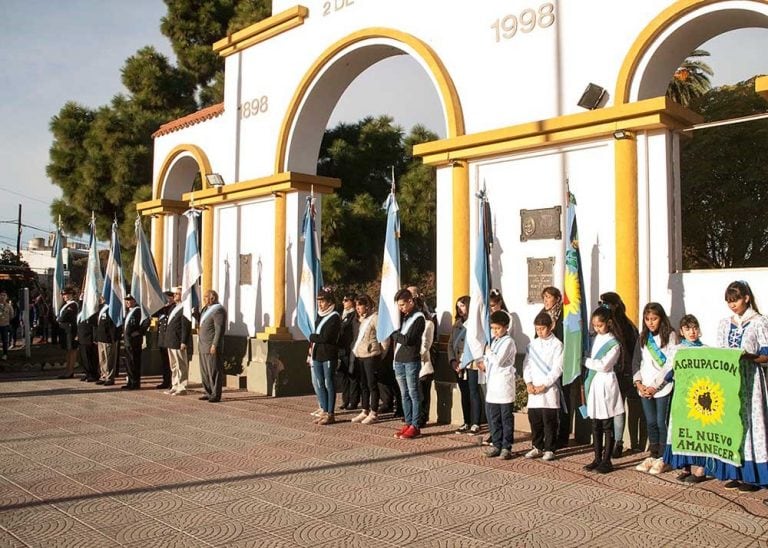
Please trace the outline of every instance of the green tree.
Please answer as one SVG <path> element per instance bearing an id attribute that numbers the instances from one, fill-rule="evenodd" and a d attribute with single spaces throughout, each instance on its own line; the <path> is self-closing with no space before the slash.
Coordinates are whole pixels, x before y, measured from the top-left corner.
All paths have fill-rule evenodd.
<path id="1" fill-rule="evenodd" d="M 768 207 L 768 188 L 765 183 L 768 178 L 768 120 L 762 119 L 743 123 L 711 127 L 695 131 L 692 138 L 681 143 L 681 191 L 684 268 L 720 268 L 768 266 L 768 217 L 764 214 Z M 753 78 L 735 85 L 718 87 L 692 102 L 691 107 L 702 114 L 706 121 L 716 121 L 766 112 L 766 101 L 755 93 Z"/>
<path id="2" fill-rule="evenodd" d="M 689 107 L 693 100 L 705 94 L 711 87 L 710 78 L 714 73 L 710 66 L 697 58 L 710 56 L 709 52 L 697 49 L 692 52 L 689 57 L 685 59 L 675 72 L 668 86 L 666 94 L 671 99 L 684 106 Z"/>
<path id="3" fill-rule="evenodd" d="M 223 100 L 223 79 L 224 59 L 211 49 L 212 44 L 230 34 L 268 17 L 271 13 L 271 2 L 267 0 L 165 0 L 168 10 L 167 15 L 161 19 L 161 30 L 170 40 L 180 68 L 192 75 L 199 94 L 201 106 L 207 106 Z"/>
<path id="4" fill-rule="evenodd" d="M 326 131 L 321 147 L 318 163 L 318 174 L 342 179 L 342 187 L 334 194 L 323 197 L 321 236 L 323 241 L 322 262 L 324 277 L 331 284 L 357 291 L 363 290 L 375 295 L 380 273 L 386 223 L 385 212 L 382 205 L 390 191 L 393 165 L 397 184 L 396 192 L 401 216 L 401 234 L 402 276 L 404 281 L 422 283 L 426 278 L 432 281 L 435 261 L 435 173 L 433 168 L 421 164 L 420 160 L 412 156 L 413 144 L 437 139 L 436 135 L 421 126 L 415 126 L 409 135 L 404 136 L 401 128 L 393 124 L 391 116 L 366 117 L 355 124 L 341 124 Z"/>

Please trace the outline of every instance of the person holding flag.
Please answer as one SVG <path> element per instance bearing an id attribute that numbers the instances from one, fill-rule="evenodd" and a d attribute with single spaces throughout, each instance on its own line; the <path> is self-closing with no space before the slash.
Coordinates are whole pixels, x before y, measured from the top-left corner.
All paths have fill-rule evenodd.
<path id="1" fill-rule="evenodd" d="M 82 291 L 82 303 L 77 325 L 80 354 L 83 368 L 86 372 L 80 380 L 90 382 L 94 382 L 100 379 L 99 359 L 95 337 L 95 331 L 98 321 L 98 314 L 100 307 L 100 295 L 103 288 L 103 277 L 99 261 L 97 243 L 95 235 L 95 216 L 92 211 L 90 227 L 89 249 L 86 275 Z"/>
<path id="2" fill-rule="evenodd" d="M 72 378 L 74 374 L 75 363 L 77 359 L 78 347 L 78 342 L 76 339 L 76 326 L 79 309 L 73 289 L 69 287 L 62 288 L 61 295 L 64 301 L 57 317 L 57 321 L 61 331 L 60 338 L 62 349 L 66 350 L 66 368 L 64 373 L 58 376 L 62 379 Z"/>
<path id="3" fill-rule="evenodd" d="M 187 229 L 185 241 L 185 246 L 184 263 L 182 277 L 182 292 L 181 299 L 184 317 L 191 322 L 197 317 L 199 302 L 199 283 L 202 273 L 201 262 L 198 244 L 198 238 L 197 223 L 201 211 L 192 207 L 183 214 L 187 219 Z"/>
<path id="4" fill-rule="evenodd" d="M 126 313 L 123 328 L 123 338 L 126 361 L 126 367 L 127 383 L 121 388 L 129 390 L 136 390 L 140 389 L 141 377 L 141 354 L 143 337 L 147 330 L 149 322 L 149 318 L 143 321 L 141 319 L 141 309 L 137 304 L 136 300 L 133 295 L 127 294 L 125 298 Z"/>

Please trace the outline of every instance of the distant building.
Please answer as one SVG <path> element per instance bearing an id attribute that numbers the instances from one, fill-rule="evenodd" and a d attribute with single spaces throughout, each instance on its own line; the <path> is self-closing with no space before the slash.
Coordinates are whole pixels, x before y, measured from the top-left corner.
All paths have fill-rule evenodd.
<path id="1" fill-rule="evenodd" d="M 52 252 L 56 233 L 50 233 L 47 239 L 40 237 L 30 239 L 26 249 L 21 251 L 22 260 L 28 263 L 30 270 L 37 274 L 40 285 L 47 290 L 51 289 L 56 259 Z M 85 257 L 89 251 L 86 243 L 71 241 L 64 235 L 63 242 L 62 257 L 64 268 L 65 285 L 69 282 L 71 261 L 78 257 Z"/>

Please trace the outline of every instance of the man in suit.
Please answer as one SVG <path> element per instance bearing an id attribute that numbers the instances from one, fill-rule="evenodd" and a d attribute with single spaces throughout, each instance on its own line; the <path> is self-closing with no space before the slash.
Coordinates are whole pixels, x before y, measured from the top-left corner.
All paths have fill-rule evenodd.
<path id="1" fill-rule="evenodd" d="M 211 403 L 220 402 L 223 380 L 223 363 L 221 353 L 226 322 L 226 312 L 222 305 L 218 303 L 218 294 L 212 290 L 208 290 L 203 296 L 204 306 L 200 315 L 198 334 L 201 376 L 205 394 L 199 398 Z"/>
<path id="2" fill-rule="evenodd" d="M 167 301 L 165 306 L 155 313 L 158 320 L 158 332 L 157 343 L 160 351 L 162 375 L 162 382 L 154 387 L 157 389 L 170 389 L 172 385 L 171 382 L 171 372 L 167 340 L 167 334 L 168 316 L 175 307 L 174 298 L 174 293 L 166 290 L 165 294 Z"/>
<path id="3" fill-rule="evenodd" d="M 119 342 L 121 335 L 120 327 L 116 327 L 108 312 L 109 307 L 102 296 L 100 298 L 101 307 L 97 315 L 95 338 L 98 354 L 100 372 L 99 379 L 96 384 L 108 386 L 114 385 L 117 373 L 119 354 Z"/>
<path id="4" fill-rule="evenodd" d="M 81 378 L 81 381 L 94 382 L 99 379 L 99 365 L 94 333 L 97 321 L 98 312 L 86 318 L 84 309 L 78 314 L 77 333 L 79 348 L 80 358 L 84 373 Z"/>
<path id="5" fill-rule="evenodd" d="M 74 374 L 74 370 L 78 352 L 77 329 L 77 318 L 79 311 L 79 307 L 77 302 L 74 298 L 76 294 L 72 288 L 67 287 L 62 290 L 62 296 L 65 302 L 59 311 L 57 321 L 61 331 L 60 338 L 61 346 L 66 352 L 66 371 L 58 377 L 62 379 L 72 378 Z"/>
<path id="6" fill-rule="evenodd" d="M 177 286 L 173 291 L 174 301 L 174 307 L 169 313 L 166 321 L 167 325 L 165 333 L 165 344 L 167 348 L 170 363 L 172 387 L 167 393 L 174 396 L 186 395 L 187 391 L 188 372 L 189 366 L 188 360 L 192 347 L 192 326 L 190 320 L 183 315 L 183 306 L 181 302 L 182 288 Z"/>
<path id="7" fill-rule="evenodd" d="M 146 327 L 141 321 L 141 310 L 137 305 L 133 296 L 129 294 L 125 298 L 126 314 L 123 327 L 123 341 L 125 350 L 127 382 L 122 388 L 129 390 L 136 390 L 140 389 L 141 374 L 141 355 L 143 336 L 146 331 Z M 144 323 L 148 324 L 148 320 Z"/>

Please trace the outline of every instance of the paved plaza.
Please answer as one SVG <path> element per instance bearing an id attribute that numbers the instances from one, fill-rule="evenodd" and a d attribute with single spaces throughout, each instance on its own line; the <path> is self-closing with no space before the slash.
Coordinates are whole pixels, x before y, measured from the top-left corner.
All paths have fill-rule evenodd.
<path id="1" fill-rule="evenodd" d="M 761 503 L 768 491 L 748 494 L 726 491 L 714 480 L 693 487 L 676 483 L 674 472 L 655 477 L 634 472 L 639 455 L 617 460 L 618 470 L 605 476 L 582 472 L 582 466 L 591 459 L 590 447 L 573 447 L 560 452 L 555 462 L 529 461 L 521 456 L 529 448 L 528 435 L 518 434 L 513 461 L 484 458 L 477 437 L 455 434 L 450 426 L 428 427 L 419 440 L 397 440 L 391 435 L 400 424 L 396 418 L 370 426 L 349 423 L 355 412 L 339 415 L 341 423 L 324 427 L 311 424 L 314 397 L 272 399 L 244 392 L 227 392 L 219 405 L 197 400 L 197 394 L 173 398 L 153 389 L 156 379 L 145 380 L 145 390 L 131 391 L 100 387 L 29 370 L 0 374 L 0 547 L 31 546 L 313 546 L 594 546 L 768 546 L 768 508 Z"/>

